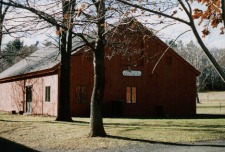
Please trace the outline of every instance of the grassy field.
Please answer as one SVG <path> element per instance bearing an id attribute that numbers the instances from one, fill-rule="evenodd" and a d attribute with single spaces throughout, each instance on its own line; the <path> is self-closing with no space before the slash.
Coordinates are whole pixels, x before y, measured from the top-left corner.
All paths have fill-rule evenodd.
<path id="1" fill-rule="evenodd" d="M 53 117 L 25 116 L 0 114 L 0 137 L 12 141 L 25 145 L 34 149 L 42 150 L 55 149 L 67 149 L 71 150 L 75 149 L 84 150 L 108 148 L 116 146 L 124 146 L 133 144 L 137 144 L 137 142 L 167 142 L 171 143 L 182 142 L 191 142 L 207 140 L 221 140 L 225 139 L 225 118 L 209 119 L 123 119 L 104 119 L 105 127 L 106 131 L 110 136 L 106 138 L 88 138 L 87 135 L 89 128 L 89 118 L 73 118 L 74 122 L 70 123 L 64 122 L 55 122 Z"/>
<path id="2" fill-rule="evenodd" d="M 42 151 L 55 150 L 59 150 L 63 151 L 68 150 L 84 150 L 82 151 L 97 149 L 103 149 L 133 145 L 140 143 L 168 143 L 191 142 L 210 140 L 225 140 L 225 116 L 215 117 L 211 118 L 205 117 L 199 117 L 191 119 L 177 119 L 173 118 L 159 119 L 155 118 L 143 119 L 124 119 L 126 118 L 117 119 L 105 118 L 104 121 L 106 131 L 109 136 L 105 138 L 88 138 L 89 126 L 89 118 L 73 118 L 74 122 L 56 122 L 54 117 L 31 116 L 25 115 L 12 115 L 0 113 L 0 139 L 6 139 L 26 146 L 35 149 Z M 209 102 L 211 101 L 201 101 L 201 104 L 198 104 L 197 112 L 201 114 L 207 114 L 207 112 L 214 114 L 224 114 L 220 111 L 218 111 L 217 101 Z M 206 96 L 206 94 L 202 94 L 201 99 Z M 209 106 L 215 104 L 215 106 Z"/>
<path id="3" fill-rule="evenodd" d="M 197 113 L 200 114 L 224 114 L 225 116 L 225 92 L 205 92 L 203 93 L 199 93 L 200 104 L 197 104 Z"/>
<path id="4" fill-rule="evenodd" d="M 225 92 L 201 92 L 199 93 L 198 93 L 200 101 L 201 102 L 205 103 L 206 102 L 224 102 L 225 104 Z"/>

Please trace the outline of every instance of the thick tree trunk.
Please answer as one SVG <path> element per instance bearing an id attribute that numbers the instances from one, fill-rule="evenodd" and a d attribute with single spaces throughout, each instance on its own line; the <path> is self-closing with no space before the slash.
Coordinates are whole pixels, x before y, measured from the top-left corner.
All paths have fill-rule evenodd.
<path id="1" fill-rule="evenodd" d="M 224 25 L 225 28 L 225 0 L 222 0 L 221 4 L 222 2 L 222 17 Z"/>
<path id="2" fill-rule="evenodd" d="M 1 48 L 2 44 L 2 40 L 3 34 L 2 36 L 3 25 L 3 21 L 4 19 L 3 14 L 2 10 L 3 12 L 3 4 L 0 4 L 0 52 L 1 50 L 2 46 Z M 2 1 L 3 0 L 1 0 L 1 1 Z"/>
<path id="3" fill-rule="evenodd" d="M 103 101 L 104 92 L 105 80 L 104 58 L 104 48 L 99 48 L 101 49 L 97 50 L 93 53 L 94 55 L 93 59 L 94 69 L 94 84 L 91 101 L 91 105 L 90 128 L 90 137 L 91 137 L 102 136 L 100 137 L 106 136 L 106 134 L 103 125 L 102 113 Z"/>
<path id="4" fill-rule="evenodd" d="M 104 60 L 105 40 L 105 35 L 104 37 L 105 30 L 103 25 L 105 25 L 105 5 L 104 0 L 100 0 L 96 5 L 97 12 L 98 16 L 97 29 L 98 27 L 98 34 L 95 45 L 95 49 L 93 52 L 93 57 L 94 77 L 94 83 L 92 95 L 91 100 L 91 105 L 90 126 L 90 137 L 94 137 L 99 136 L 103 137 L 107 135 L 104 129 L 103 122 L 102 114 L 103 112 L 102 107 L 103 109 L 103 102 L 105 83 L 105 73 Z"/>
<path id="5" fill-rule="evenodd" d="M 70 113 L 70 62 L 71 58 L 72 42 L 72 27 L 68 27 L 68 30 L 61 33 L 61 45 L 60 49 L 61 53 L 61 60 L 59 78 L 59 94 L 58 111 L 58 115 L 56 119 L 58 121 L 72 121 L 72 119 Z M 75 2 L 74 0 L 72 1 L 67 1 L 63 2 L 63 13 L 64 17 L 66 14 L 73 14 L 74 12 Z M 68 20 L 64 18 L 63 20 L 64 24 L 67 23 L 72 23 L 68 25 L 72 25 L 73 24 L 73 20 L 71 16 L 69 20 Z"/>
<path id="6" fill-rule="evenodd" d="M 61 59 L 59 77 L 59 89 L 58 114 L 56 120 L 57 121 L 72 121 L 70 113 L 70 53 L 67 52 L 66 47 L 66 32 L 63 32 L 61 35 L 61 50 L 60 48 L 61 54 Z"/>

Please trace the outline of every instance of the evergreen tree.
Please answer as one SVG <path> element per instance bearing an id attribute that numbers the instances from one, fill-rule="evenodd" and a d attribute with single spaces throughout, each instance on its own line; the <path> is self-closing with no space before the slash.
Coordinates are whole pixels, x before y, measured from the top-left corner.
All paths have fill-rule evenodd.
<path id="1" fill-rule="evenodd" d="M 7 43 L 5 48 L 3 50 L 8 52 L 15 53 L 18 51 L 20 51 L 23 47 L 23 42 L 18 38 L 16 38 L 16 39 Z"/>

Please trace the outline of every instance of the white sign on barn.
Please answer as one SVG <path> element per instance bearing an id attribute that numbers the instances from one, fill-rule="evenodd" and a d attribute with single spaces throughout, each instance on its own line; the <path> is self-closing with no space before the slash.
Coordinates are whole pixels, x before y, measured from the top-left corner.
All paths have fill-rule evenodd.
<path id="1" fill-rule="evenodd" d="M 136 76 L 141 76 L 142 72 L 141 74 L 141 71 L 127 70 L 125 70 L 122 72 L 123 76 L 133 76 L 138 77 Z"/>

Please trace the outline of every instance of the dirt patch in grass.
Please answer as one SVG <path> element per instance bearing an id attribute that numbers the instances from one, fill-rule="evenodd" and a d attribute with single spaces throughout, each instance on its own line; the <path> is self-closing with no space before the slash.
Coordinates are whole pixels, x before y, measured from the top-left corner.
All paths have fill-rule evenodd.
<path id="1" fill-rule="evenodd" d="M 0 137 L 26 146 L 40 151 L 57 150 L 61 151 L 72 150 L 77 150 L 84 151 L 89 150 L 104 149 L 134 145 L 140 142 L 169 142 L 173 143 L 180 142 L 191 142 L 207 140 L 221 140 L 225 139 L 225 130 L 224 126 L 225 122 L 225 118 L 211 119 L 124 119 L 112 119 L 106 118 L 104 121 L 106 131 L 109 136 L 105 138 L 90 138 L 87 136 L 89 131 L 89 118 L 73 118 L 74 122 L 56 122 L 54 117 L 31 116 L 0 114 Z"/>

